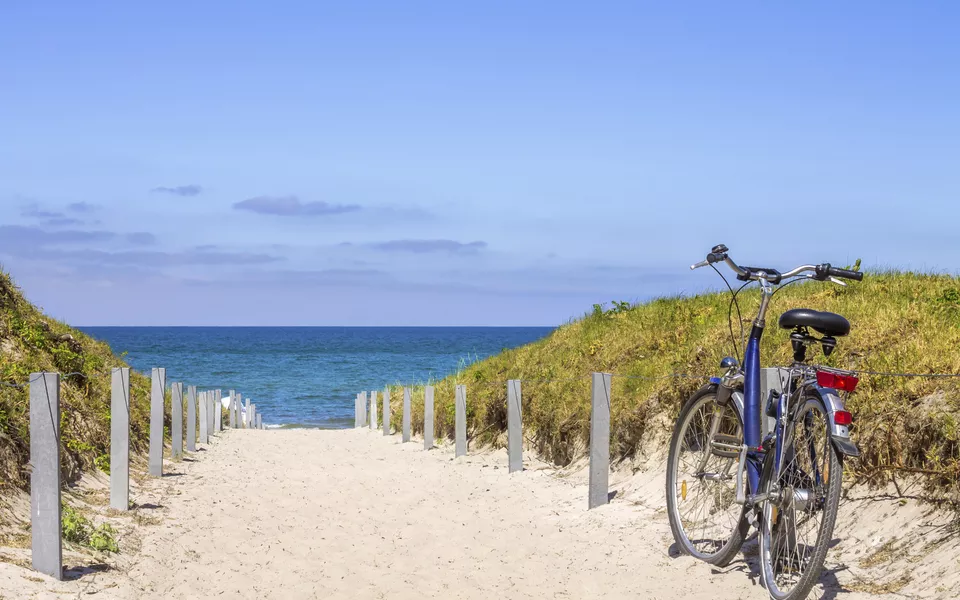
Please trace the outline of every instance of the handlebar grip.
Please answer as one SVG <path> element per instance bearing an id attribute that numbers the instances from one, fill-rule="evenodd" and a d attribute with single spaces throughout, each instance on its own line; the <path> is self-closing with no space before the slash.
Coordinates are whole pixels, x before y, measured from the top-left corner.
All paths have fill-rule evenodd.
<path id="1" fill-rule="evenodd" d="M 726 258 L 726 254 L 721 252 L 712 252 L 707 255 L 706 260 L 710 264 L 724 261 Z"/>
<path id="2" fill-rule="evenodd" d="M 838 277 L 858 281 L 862 281 L 863 277 L 863 273 L 862 272 L 832 267 L 828 267 L 826 271 L 828 276 Z"/>

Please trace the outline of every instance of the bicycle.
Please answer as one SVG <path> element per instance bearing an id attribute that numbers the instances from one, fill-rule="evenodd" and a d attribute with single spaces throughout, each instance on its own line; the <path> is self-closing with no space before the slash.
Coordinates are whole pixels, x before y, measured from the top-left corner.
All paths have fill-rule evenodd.
<path id="1" fill-rule="evenodd" d="M 843 460 L 860 454 L 848 435 L 853 416 L 844 407 L 839 391 L 853 392 L 859 379 L 851 372 L 808 365 L 807 348 L 820 345 L 828 357 L 836 346 L 836 338 L 849 333 L 850 323 L 840 315 L 806 309 L 789 310 L 779 317 L 779 327 L 793 330 L 790 336 L 794 361 L 790 367 L 775 370 L 767 398 L 761 398 L 760 344 L 770 299 L 783 286 L 806 278 L 846 285 L 839 278 L 862 281 L 863 273 L 824 265 L 802 265 L 785 273 L 769 268 L 739 266 L 729 258 L 727 246 L 719 245 L 690 269 L 711 266 L 724 280 L 732 295 L 729 318 L 739 290 L 756 281 L 761 287 L 761 303 L 745 346 L 743 360 L 728 356 L 721 361 L 723 377 L 713 377 L 685 403 L 677 419 L 670 442 L 666 486 L 669 521 L 679 551 L 718 566 L 727 566 L 739 551 L 752 524 L 757 527 L 762 581 L 772 599 L 786 600 L 804 599 L 818 580 L 833 532 L 840 497 Z M 714 264 L 726 263 L 744 283 L 736 293 Z M 739 352 L 730 323 L 735 356 Z M 770 433 L 762 433 L 765 418 Z"/>

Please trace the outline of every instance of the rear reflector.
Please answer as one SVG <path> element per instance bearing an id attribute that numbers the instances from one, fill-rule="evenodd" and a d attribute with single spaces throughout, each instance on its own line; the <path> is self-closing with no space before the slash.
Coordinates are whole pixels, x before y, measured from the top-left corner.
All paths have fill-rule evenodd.
<path id="1" fill-rule="evenodd" d="M 842 391 L 853 392 L 856 388 L 859 380 L 856 376 L 826 371 L 817 371 L 817 379 L 818 385 Z"/>
<path id="2" fill-rule="evenodd" d="M 842 411 L 834 411 L 834 424 L 841 426 L 849 426 L 852 422 L 852 416 L 849 412 L 841 410 Z"/>

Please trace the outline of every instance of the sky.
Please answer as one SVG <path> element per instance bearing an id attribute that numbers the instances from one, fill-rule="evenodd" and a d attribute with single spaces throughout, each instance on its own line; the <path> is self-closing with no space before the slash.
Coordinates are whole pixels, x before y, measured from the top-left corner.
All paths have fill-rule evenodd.
<path id="1" fill-rule="evenodd" d="M 960 5 L 949 2 L 685 2 L 234 2 L 5 2 L 0 9 L 0 264 L 47 313 L 75 325 L 556 325 L 587 312 L 594 303 L 696 293 L 723 285 L 711 270 L 688 271 L 716 243 L 725 243 L 735 261 L 783 268 L 821 262 L 954 273 L 960 271 Z"/>

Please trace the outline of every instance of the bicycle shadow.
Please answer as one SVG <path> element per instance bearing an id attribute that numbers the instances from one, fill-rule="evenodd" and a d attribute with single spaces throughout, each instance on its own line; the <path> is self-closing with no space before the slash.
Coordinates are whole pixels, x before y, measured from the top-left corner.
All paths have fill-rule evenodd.
<path id="1" fill-rule="evenodd" d="M 711 574 L 740 573 L 746 575 L 755 586 L 762 586 L 761 577 L 761 568 L 759 560 L 759 544 L 755 535 L 745 542 L 737 558 L 725 567 L 711 567 Z M 811 591 L 809 598 L 819 600 L 835 600 L 842 594 L 848 594 L 853 592 L 841 584 L 836 574 L 850 569 L 846 564 L 838 564 L 832 567 L 825 565 L 820 575 L 817 586 Z M 672 543 L 668 550 L 668 556 L 672 558 L 678 558 L 681 554 L 676 543 Z M 834 538 L 829 545 L 831 549 L 842 541 L 838 538 Z"/>

